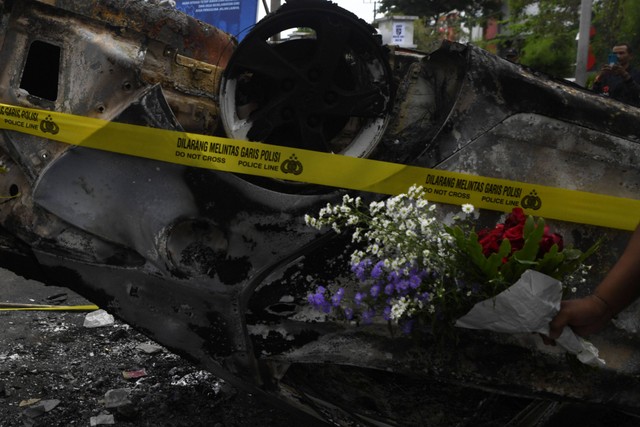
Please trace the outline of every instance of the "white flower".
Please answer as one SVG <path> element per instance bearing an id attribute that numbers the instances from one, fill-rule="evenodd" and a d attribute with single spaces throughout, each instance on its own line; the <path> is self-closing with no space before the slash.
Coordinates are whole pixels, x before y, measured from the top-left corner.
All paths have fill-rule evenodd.
<path id="1" fill-rule="evenodd" d="M 401 219 L 402 218 L 407 218 L 411 212 L 411 208 L 408 206 L 403 206 L 399 209 L 398 213 Z"/>
<path id="2" fill-rule="evenodd" d="M 466 214 L 470 214 L 474 212 L 474 206 L 471 204 L 463 204 L 462 207 L 462 212 L 464 212 Z"/>
<path id="3" fill-rule="evenodd" d="M 394 210 L 399 201 L 397 197 L 393 197 L 395 198 L 388 198 L 386 204 L 387 210 L 391 211 Z"/>
<path id="4" fill-rule="evenodd" d="M 402 298 L 393 302 L 391 309 L 390 318 L 393 320 L 397 320 L 401 318 L 408 308 L 408 301 L 404 296 Z"/>
<path id="5" fill-rule="evenodd" d="M 385 205 L 384 206 L 384 202 L 375 202 L 375 201 L 370 203 L 369 208 L 370 212 L 372 216 L 376 215 Z"/>
<path id="6" fill-rule="evenodd" d="M 416 232 L 410 229 L 407 229 L 405 233 L 407 237 L 413 238 L 417 237 L 417 236 Z"/>
<path id="7" fill-rule="evenodd" d="M 407 230 L 411 230 L 412 231 L 416 230 L 417 226 L 415 221 L 413 219 L 409 219 L 405 222 Z"/>
<path id="8" fill-rule="evenodd" d="M 424 192 L 424 188 L 421 186 L 413 184 L 409 189 L 407 194 L 411 197 L 416 198 L 420 197 Z"/>
<path id="9" fill-rule="evenodd" d="M 418 199 L 416 203 L 416 206 L 419 208 L 423 208 L 427 206 L 429 204 L 427 200 L 425 199 Z"/>

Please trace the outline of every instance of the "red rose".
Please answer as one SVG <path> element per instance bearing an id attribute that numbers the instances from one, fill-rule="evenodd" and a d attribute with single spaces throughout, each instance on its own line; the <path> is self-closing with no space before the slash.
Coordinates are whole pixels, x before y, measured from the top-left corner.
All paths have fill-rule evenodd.
<path id="1" fill-rule="evenodd" d="M 545 230 L 544 234 L 540 243 L 540 249 L 538 257 L 541 257 L 550 250 L 555 243 L 558 247 L 558 250 L 561 251 L 563 250 L 563 240 L 562 236 L 556 233 L 549 233 L 549 227 L 545 225 Z"/>
<path id="2" fill-rule="evenodd" d="M 504 224 L 497 224 L 494 229 L 483 229 L 478 232 L 478 241 L 482 247 L 483 254 L 487 256 L 498 252 L 501 244 L 504 239 L 509 239 L 511 246 L 511 254 L 523 248 L 524 244 L 523 232 L 527 217 L 522 208 L 514 208 L 505 220 Z M 538 258 L 542 258 L 551 248 L 556 243 L 561 252 L 563 249 L 563 240 L 561 235 L 549 232 L 549 227 L 545 225 L 544 233 L 539 246 Z M 506 257 L 502 262 L 507 262 Z"/>
<path id="3" fill-rule="evenodd" d="M 512 253 L 523 248 L 524 242 L 523 234 L 524 228 L 524 223 L 519 224 L 514 226 L 508 229 L 504 232 L 503 237 L 509 240 L 511 244 L 511 253 Z"/>
<path id="4" fill-rule="evenodd" d="M 512 212 L 508 215 L 505 221 L 505 227 L 508 228 L 515 226 L 519 224 L 524 224 L 526 221 L 526 216 L 524 213 L 523 209 L 518 207 L 519 208 L 513 208 Z"/>
<path id="5" fill-rule="evenodd" d="M 488 257 L 490 254 L 498 252 L 502 240 L 502 236 L 504 225 L 499 223 L 495 228 L 491 230 L 487 229 L 480 230 L 478 233 L 478 240 L 483 250 L 483 254 Z"/>

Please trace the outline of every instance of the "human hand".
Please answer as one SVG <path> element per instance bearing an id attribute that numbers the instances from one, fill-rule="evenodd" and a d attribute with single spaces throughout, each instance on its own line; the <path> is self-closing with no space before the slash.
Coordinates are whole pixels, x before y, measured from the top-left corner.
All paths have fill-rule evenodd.
<path id="1" fill-rule="evenodd" d="M 609 307 L 603 300 L 593 294 L 583 298 L 562 301 L 560 310 L 549 324 L 550 330 L 548 339 L 544 340 L 546 344 L 552 344 L 555 339 L 559 337 L 566 326 L 571 327 L 576 334 L 584 337 L 603 329 L 612 317 Z"/>
<path id="2" fill-rule="evenodd" d="M 600 70 L 599 75 L 603 75 L 601 76 L 607 75 L 612 73 L 612 67 L 614 66 L 607 64 L 606 64 L 602 66 Z"/>
<path id="3" fill-rule="evenodd" d="M 618 64 L 613 64 L 615 65 L 606 66 L 609 68 L 609 72 L 612 74 L 617 75 L 623 77 L 626 81 L 630 76 L 628 72 L 627 72 L 625 68 Z"/>

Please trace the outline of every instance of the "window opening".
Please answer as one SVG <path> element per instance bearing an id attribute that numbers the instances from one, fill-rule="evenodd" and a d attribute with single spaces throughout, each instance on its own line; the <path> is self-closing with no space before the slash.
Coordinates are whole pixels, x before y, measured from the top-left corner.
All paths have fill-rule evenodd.
<path id="1" fill-rule="evenodd" d="M 20 87 L 28 92 L 32 95 L 45 99 L 53 101 L 57 100 L 60 59 L 60 47 L 41 41 L 33 41 L 30 47 L 22 77 Z"/>

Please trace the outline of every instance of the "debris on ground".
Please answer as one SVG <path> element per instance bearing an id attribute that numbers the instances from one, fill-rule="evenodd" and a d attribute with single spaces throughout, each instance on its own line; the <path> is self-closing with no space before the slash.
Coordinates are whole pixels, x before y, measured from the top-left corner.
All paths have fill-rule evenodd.
<path id="1" fill-rule="evenodd" d="M 83 326 L 87 328 L 94 328 L 112 325 L 114 322 L 114 317 L 104 310 L 100 309 L 89 313 L 86 315 L 84 321 Z"/>
<path id="2" fill-rule="evenodd" d="M 297 425 L 288 413 L 236 390 L 215 376 L 159 345 L 118 320 L 106 327 L 88 328 L 83 326 L 86 313 L 55 311 L 0 311 L 0 324 L 4 327 L 0 333 L 0 426 L 5 427 L 54 427 L 115 425 L 121 427 L 192 427 L 220 425 L 226 427 L 292 427 Z M 86 300 L 67 290 L 26 280 L 0 269 L 0 301 L 25 301 L 50 304 L 52 300 L 69 305 L 87 304 Z M 147 374 L 134 379 L 124 379 L 122 373 L 127 371 Z M 66 298 L 54 297 L 65 292 Z"/>

